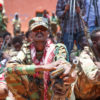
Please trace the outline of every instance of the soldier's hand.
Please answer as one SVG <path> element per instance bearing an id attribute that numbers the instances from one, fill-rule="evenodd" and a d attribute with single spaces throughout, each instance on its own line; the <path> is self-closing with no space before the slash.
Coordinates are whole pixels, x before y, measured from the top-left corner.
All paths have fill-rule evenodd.
<path id="1" fill-rule="evenodd" d="M 53 62 L 49 64 L 44 65 L 44 67 L 45 71 L 51 71 L 56 70 L 61 63 L 65 63 L 61 60 L 59 60 L 54 62 Z"/>
<path id="2" fill-rule="evenodd" d="M 80 13 L 80 7 L 76 7 L 76 12 L 79 13 Z"/>
<path id="3" fill-rule="evenodd" d="M 62 65 L 65 70 L 64 73 L 59 77 L 62 78 L 66 76 L 70 73 L 71 68 L 71 64 L 67 62 L 66 62 L 63 64 Z M 60 66 L 61 66 L 61 65 L 60 64 Z"/>
<path id="4" fill-rule="evenodd" d="M 67 76 L 63 78 L 64 83 L 65 85 L 69 85 L 75 81 L 77 76 L 77 71 L 74 70 L 70 76 Z"/>
<path id="5" fill-rule="evenodd" d="M 65 63 L 64 66 L 65 72 L 59 77 L 63 79 L 65 85 L 67 85 L 73 83 L 76 79 L 77 75 L 77 71 L 75 69 L 71 70 L 72 68 L 70 63 Z M 72 72 L 71 73 L 71 71 L 72 71 Z"/>
<path id="6" fill-rule="evenodd" d="M 94 62 L 96 66 L 100 69 L 100 62 Z"/>
<path id="7" fill-rule="evenodd" d="M 3 53 L 3 56 L 1 56 L 5 59 L 10 59 L 10 57 L 7 53 Z"/>
<path id="8" fill-rule="evenodd" d="M 68 3 L 65 7 L 65 9 L 64 13 L 65 13 L 70 9 L 70 5 Z"/>

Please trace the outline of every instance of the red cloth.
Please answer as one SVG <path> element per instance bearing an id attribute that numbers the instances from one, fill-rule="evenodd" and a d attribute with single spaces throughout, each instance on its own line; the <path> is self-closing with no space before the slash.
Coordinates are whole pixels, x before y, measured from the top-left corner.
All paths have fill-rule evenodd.
<path id="1" fill-rule="evenodd" d="M 34 64 L 39 65 L 47 64 L 52 62 L 54 57 L 54 52 L 55 46 L 50 39 L 48 39 L 45 47 L 43 55 L 40 61 L 37 59 L 36 58 L 36 51 L 34 45 L 31 45 L 31 53 L 32 59 Z M 47 95 L 48 86 L 49 76 L 49 72 L 44 72 L 44 100 L 48 100 Z M 39 74 L 38 73 L 34 75 L 36 76 L 35 77 Z"/>
<path id="2" fill-rule="evenodd" d="M 2 7 L 2 4 L 0 2 L 0 7 Z"/>

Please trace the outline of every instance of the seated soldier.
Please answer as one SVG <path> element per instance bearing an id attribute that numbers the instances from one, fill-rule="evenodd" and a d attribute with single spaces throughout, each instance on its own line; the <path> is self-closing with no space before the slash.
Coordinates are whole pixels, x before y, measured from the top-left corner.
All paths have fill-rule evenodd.
<path id="1" fill-rule="evenodd" d="M 97 54 L 95 59 L 95 56 L 88 47 L 85 47 L 83 51 L 81 53 L 79 57 L 79 61 L 80 63 L 78 65 L 79 73 L 77 81 L 75 85 L 75 90 L 74 88 L 75 95 L 77 99 L 78 100 L 100 100 L 100 28 L 97 29 L 92 32 L 91 40 L 92 38 L 93 45 L 95 49 L 95 51 Z M 98 57 L 97 61 L 96 62 L 96 57 L 97 59 Z"/>
<path id="2" fill-rule="evenodd" d="M 5 99 L 7 97 L 8 93 L 8 91 L 5 80 L 4 79 L 4 74 L 0 74 L 0 100 Z M 0 50 L 2 47 L 3 41 L 3 37 L 1 35 L 0 37 Z M 0 62 L 3 60 L 2 53 L 1 49 L 0 52 Z M 3 68 L 4 67 L 0 65 L 0 73 L 2 70 Z"/>
<path id="3" fill-rule="evenodd" d="M 3 71 L 5 67 L 4 66 L 7 60 L 6 59 L 6 58 L 3 53 L 3 48 L 2 50 L 3 46 L 3 38 L 4 37 L 0 36 L 0 100 L 5 100 L 6 98 L 10 98 L 8 99 L 13 100 L 12 94 L 11 93 L 8 89 L 4 76 L 4 71 Z"/>
<path id="4" fill-rule="evenodd" d="M 49 37 L 47 19 L 39 17 L 35 17 L 37 18 L 32 18 L 34 19 L 34 23 L 31 25 L 30 30 L 32 35 L 33 41 L 28 45 L 24 45 L 21 50 L 16 57 L 13 58 L 8 62 L 7 67 L 8 67 L 6 75 L 6 80 L 8 84 L 8 86 L 11 91 L 16 99 L 17 100 L 38 100 L 51 100 L 50 83 L 50 81 L 49 72 L 46 72 L 56 68 L 58 66 L 63 66 L 65 70 L 63 75 L 62 77 L 69 73 L 71 68 L 71 66 L 68 61 L 68 53 L 66 47 L 62 44 L 54 44 Z M 66 88 L 64 95 L 65 95 L 67 90 Z M 20 64 L 24 64 L 25 65 L 20 65 Z M 63 63 L 60 62 L 63 61 Z M 71 83 L 70 81 L 69 85 Z M 62 61 L 57 61 L 60 60 Z M 66 60 L 67 58 L 67 62 Z M 58 62 L 55 62 L 56 61 Z"/>

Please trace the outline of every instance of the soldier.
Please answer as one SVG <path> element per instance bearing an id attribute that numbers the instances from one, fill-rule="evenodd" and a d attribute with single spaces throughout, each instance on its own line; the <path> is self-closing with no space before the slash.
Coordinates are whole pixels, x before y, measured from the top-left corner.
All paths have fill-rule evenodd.
<path id="1" fill-rule="evenodd" d="M 3 14 L 3 7 L 1 3 L 0 4 L 0 35 L 3 36 L 6 31 L 6 29 L 8 21 L 7 17 Z"/>
<path id="2" fill-rule="evenodd" d="M 89 29 L 90 33 L 92 33 L 92 31 L 98 27 L 100 27 L 100 22 L 99 24 L 100 20 L 100 16 L 99 18 L 100 14 L 100 9 L 99 4 L 100 6 L 100 0 L 85 0 L 85 10 L 86 12 L 84 17 L 83 18 L 87 24 L 87 25 Z"/>
<path id="3" fill-rule="evenodd" d="M 51 29 L 53 36 L 55 36 L 57 31 L 58 19 L 56 15 L 55 16 L 55 12 L 52 12 L 52 16 L 50 18 Z"/>
<path id="4" fill-rule="evenodd" d="M 5 32 L 3 36 L 3 41 L 4 39 L 3 43 L 4 45 L 3 50 L 5 51 L 9 51 L 12 47 L 12 43 L 11 45 L 12 39 L 11 34 L 9 32 Z"/>
<path id="5" fill-rule="evenodd" d="M 5 64 L 7 60 L 6 59 L 7 59 L 7 56 L 5 56 L 5 54 L 3 53 L 3 49 L 2 49 L 3 48 L 3 37 L 2 36 L 0 36 L 0 52 L 1 54 L 0 54 L 0 100 L 5 100 L 6 98 L 9 98 L 9 100 L 14 100 L 10 91 L 9 91 L 4 77 L 4 71 L 3 71 L 5 67 Z M 2 73 L 1 72 L 2 72 Z M 8 99 L 7 100 L 8 100 Z"/>
<path id="6" fill-rule="evenodd" d="M 80 49 L 80 47 L 78 43 L 78 39 L 81 33 L 82 35 L 83 33 L 83 29 L 81 21 L 79 17 L 79 16 L 82 11 L 84 7 L 83 4 L 83 0 L 58 0 L 56 8 L 56 13 L 58 18 L 60 22 L 61 29 L 63 34 L 62 36 L 62 40 L 67 47 L 68 49 L 69 54 L 70 54 L 72 49 L 73 49 L 74 41 L 75 40 L 76 40 L 77 48 Z"/>
<path id="7" fill-rule="evenodd" d="M 23 45 L 22 49 L 18 54 L 17 56 L 11 59 L 7 65 L 8 67 L 12 67 L 7 69 L 6 79 L 9 88 L 17 100 L 25 100 L 29 99 L 34 100 L 49 100 L 51 99 L 50 86 L 50 81 L 49 74 L 46 70 L 56 69 L 54 67 L 64 65 L 64 68 L 68 68 L 67 69 L 64 73 L 64 74 L 66 73 L 68 74 L 70 70 L 71 66 L 70 65 L 66 60 L 67 59 L 68 61 L 68 54 L 66 48 L 63 44 L 54 44 L 49 37 L 47 19 L 40 17 L 35 17 L 37 18 L 32 18 L 34 19 L 34 23 L 31 25 L 30 30 L 33 38 L 33 42 L 32 42 L 27 45 Z M 54 62 L 60 59 L 62 62 L 62 59 L 64 63 L 59 62 Z M 27 64 L 22 66 L 18 64 Z M 15 68 L 15 64 L 17 64 L 16 66 L 20 66 Z M 44 67 L 39 67 L 40 65 Z M 12 84 L 16 84 L 15 86 Z M 69 65 L 69 66 L 67 65 L 68 63 Z M 46 65 L 49 64 L 51 65 Z M 62 64 L 60 65 L 58 64 Z M 13 69 L 14 67 L 14 71 Z M 44 73 L 43 71 L 44 69 Z M 17 70 L 17 74 L 16 72 Z M 34 69 L 35 68 L 37 69 Z M 24 74 L 26 75 L 23 75 Z"/>
<path id="8" fill-rule="evenodd" d="M 15 16 L 13 20 L 13 28 L 14 36 L 19 35 L 21 31 L 21 22 L 19 16 L 19 14 L 17 13 L 15 13 Z"/>
<path id="9" fill-rule="evenodd" d="M 8 59 L 13 58 L 11 57 L 17 56 L 18 53 L 21 49 L 23 43 L 22 42 L 22 38 L 19 36 L 17 36 L 13 38 L 12 41 L 12 47 L 9 51 L 5 52 L 4 56 L 5 55 L 8 55 L 9 56 Z"/>
<path id="10" fill-rule="evenodd" d="M 87 46 L 88 46 L 88 42 L 86 36 L 85 35 L 81 35 L 78 40 L 78 42 L 80 46 L 80 50 L 75 49 L 77 50 L 72 50 L 70 56 L 70 61 L 72 62 L 74 58 L 75 60 L 75 57 L 79 57 L 82 50 L 84 50 L 84 47 Z"/>
<path id="11" fill-rule="evenodd" d="M 100 98 L 100 60 L 99 62 L 95 62 L 94 59 L 94 57 L 92 53 L 90 52 L 89 48 L 85 47 L 83 51 L 81 53 L 79 57 L 79 62 L 80 62 L 78 66 L 79 66 L 78 68 L 80 69 L 80 73 L 79 71 L 77 82 L 76 82 L 74 91 L 77 99 L 80 100 L 99 100 Z M 98 52 L 98 58 L 100 58 L 100 47 L 99 49 L 100 45 L 100 28 L 95 30 L 92 33 L 91 40 L 92 38 L 94 49 L 95 47 L 97 54 Z"/>
<path id="12" fill-rule="evenodd" d="M 5 12 L 4 1 L 5 0 L 0 0 L 0 2 L 3 6 L 3 10 L 2 13 L 5 14 L 6 10 Z"/>
<path id="13" fill-rule="evenodd" d="M 6 84 L 6 82 L 4 80 L 4 74 L 0 74 L 0 100 L 3 99 L 5 99 L 6 98 L 8 94 L 8 90 Z M 3 37 L 1 35 L 0 37 L 0 50 L 2 47 L 3 41 Z M 0 61 L 3 60 L 2 57 L 2 50 L 0 53 L 1 53 L 0 56 Z M 2 70 L 2 66 L 0 64 L 0 72 Z"/>

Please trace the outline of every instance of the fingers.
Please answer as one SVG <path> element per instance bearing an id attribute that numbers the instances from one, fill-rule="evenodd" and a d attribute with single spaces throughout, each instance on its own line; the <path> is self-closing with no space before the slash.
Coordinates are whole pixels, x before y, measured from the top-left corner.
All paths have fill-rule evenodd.
<path id="1" fill-rule="evenodd" d="M 65 77 L 64 79 L 63 77 L 64 84 L 67 85 L 68 85 L 74 82 L 75 80 L 75 78 L 71 77 Z"/>
<path id="2" fill-rule="evenodd" d="M 59 77 L 62 78 L 63 78 L 67 76 L 66 74 L 63 74 Z"/>

